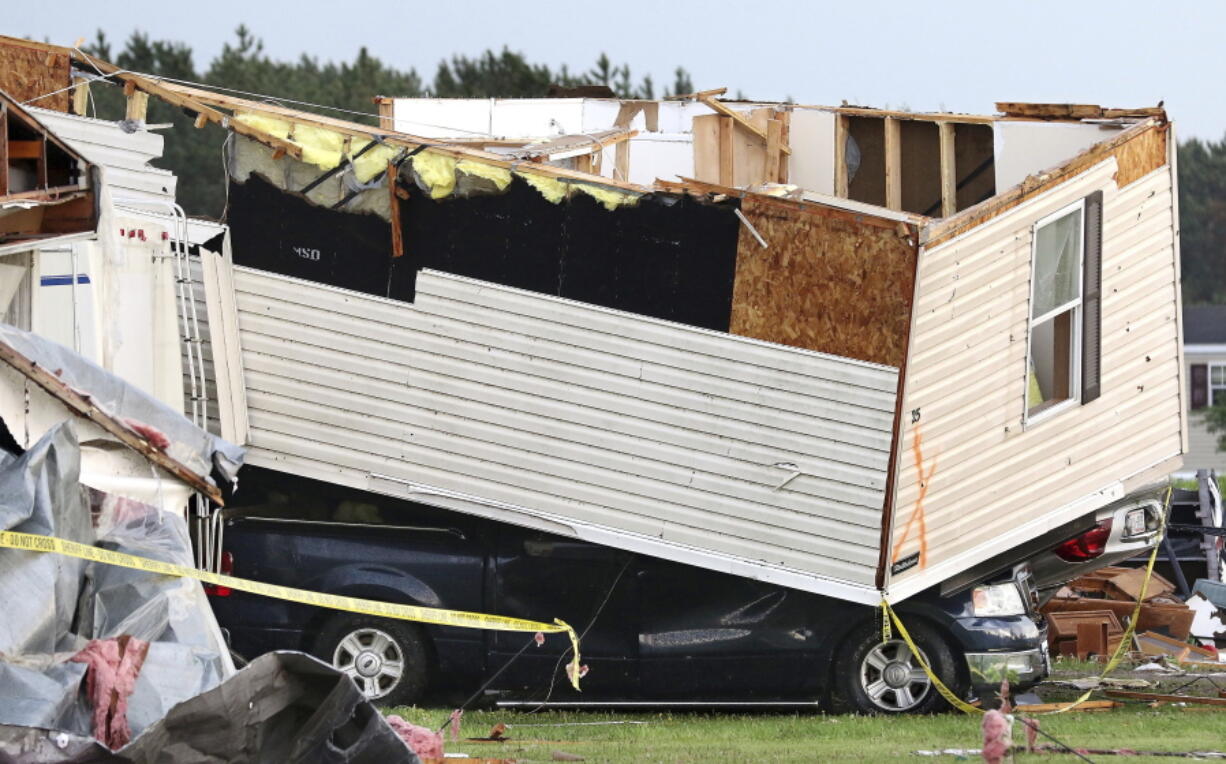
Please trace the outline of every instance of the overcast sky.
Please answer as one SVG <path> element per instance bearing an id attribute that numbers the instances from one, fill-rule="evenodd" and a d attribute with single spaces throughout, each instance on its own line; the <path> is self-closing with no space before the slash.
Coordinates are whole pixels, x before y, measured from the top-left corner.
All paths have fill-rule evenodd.
<path id="1" fill-rule="evenodd" d="M 415 67 L 425 80 L 431 78 L 439 60 L 454 53 L 474 54 L 506 45 L 535 61 L 585 71 L 603 50 L 617 63 L 628 62 L 636 79 L 649 72 L 659 88 L 672 82 L 673 68 L 685 65 L 699 90 L 725 86 L 755 99 L 774 100 L 789 97 L 800 103 L 865 105 L 991 113 L 996 101 L 1080 102 L 1114 106 L 1152 106 L 1162 99 L 1182 135 L 1220 140 L 1226 133 L 1226 1 L 1061 0 L 922 2 L 848 2 L 640 0 L 546 2 L 538 0 L 346 3 L 298 0 L 292 3 L 216 0 L 200 3 L 76 0 L 24 3 L 20 13 L 7 15 L 6 33 L 70 45 L 102 28 L 116 44 L 138 27 L 156 38 L 182 40 L 195 50 L 197 68 L 203 68 L 242 23 L 249 25 L 273 57 L 294 58 L 304 52 L 325 60 L 351 60 L 361 45 L 394 67 Z"/>

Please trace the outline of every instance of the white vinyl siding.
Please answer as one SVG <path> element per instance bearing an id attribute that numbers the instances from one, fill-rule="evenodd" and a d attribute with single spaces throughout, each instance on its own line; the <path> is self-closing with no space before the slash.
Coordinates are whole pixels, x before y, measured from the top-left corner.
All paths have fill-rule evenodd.
<path id="1" fill-rule="evenodd" d="M 902 411 L 915 412 L 918 422 L 903 424 L 893 522 L 893 544 L 899 544 L 909 519 L 922 507 L 927 563 L 894 576 L 889 589 L 906 594 L 938 581 L 1085 511 L 1122 481 L 1173 460 L 1182 453 L 1181 390 L 1172 180 L 1168 165 L 1119 190 L 1115 185 L 1116 161 L 1112 158 L 951 240 L 920 253 L 916 304 Z M 1097 189 L 1103 190 L 1101 397 L 1084 405 L 1072 407 L 1032 428 L 1024 428 L 1018 391 L 1026 390 L 1033 224 L 1084 198 Z M 918 552 L 922 543 L 913 529 L 894 559 Z M 918 438 L 926 485 L 921 488 L 916 446 Z"/>
<path id="2" fill-rule="evenodd" d="M 632 548 L 695 564 L 771 579 L 817 591 L 858 590 L 871 602 L 897 381 L 895 369 L 632 315 L 430 271 L 418 275 L 416 303 L 397 302 L 249 269 L 234 268 L 253 464 L 433 503 L 578 535 Z"/>

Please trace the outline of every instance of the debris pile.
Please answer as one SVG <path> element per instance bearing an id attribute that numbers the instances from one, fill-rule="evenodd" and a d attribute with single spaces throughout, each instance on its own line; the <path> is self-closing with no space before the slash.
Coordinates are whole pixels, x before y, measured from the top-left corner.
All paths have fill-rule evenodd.
<path id="1" fill-rule="evenodd" d="M 1194 660 L 1215 662 L 1219 659 L 1215 642 L 1222 624 L 1206 611 L 1217 608 L 1199 593 L 1186 602 L 1176 594 L 1176 585 L 1154 572 L 1141 600 L 1146 571 L 1140 568 L 1106 567 L 1074 580 L 1060 589 L 1041 609 L 1049 623 L 1048 641 L 1053 655 L 1076 657 L 1082 660 L 1097 656 L 1110 656 L 1118 648 L 1133 614 L 1137 610 L 1133 648 L 1148 655 L 1165 655 L 1181 661 Z M 1194 623 L 1214 624 L 1194 631 Z"/>

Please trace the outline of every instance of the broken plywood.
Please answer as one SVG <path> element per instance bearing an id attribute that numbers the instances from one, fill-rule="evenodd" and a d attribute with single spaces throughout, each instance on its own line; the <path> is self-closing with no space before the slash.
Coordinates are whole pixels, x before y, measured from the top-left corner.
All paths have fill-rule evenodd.
<path id="1" fill-rule="evenodd" d="M 72 94 L 67 88 L 71 85 L 70 62 L 68 55 L 50 46 L 5 37 L 0 43 L 0 88 L 19 103 L 34 101 L 31 105 L 65 112 L 69 110 Z M 52 96 L 46 94 L 61 91 Z"/>
<path id="2" fill-rule="evenodd" d="M 914 283 L 916 249 L 900 229 L 866 225 L 848 216 L 826 216 L 814 211 L 790 208 L 750 196 L 742 200 L 742 212 L 768 246 L 764 248 L 745 225 L 740 226 L 730 331 L 735 334 L 897 367 L 903 363 Z"/>

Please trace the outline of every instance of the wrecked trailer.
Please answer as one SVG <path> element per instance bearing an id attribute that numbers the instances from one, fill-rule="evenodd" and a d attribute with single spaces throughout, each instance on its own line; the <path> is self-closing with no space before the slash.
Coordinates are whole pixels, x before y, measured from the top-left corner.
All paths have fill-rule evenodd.
<path id="1" fill-rule="evenodd" d="M 620 181 L 642 110 L 628 103 L 620 130 L 611 164 L 555 154 L 519 156 L 394 131 L 394 122 L 376 129 L 96 66 L 101 71 L 237 132 L 227 162 L 231 180 L 230 251 L 203 269 L 219 322 L 209 342 L 235 385 L 217 413 L 249 445 L 251 464 L 818 594 L 856 605 L 866 622 L 881 599 L 902 603 L 991 558 L 1118 500 L 1175 469 L 1185 449 L 1171 128 L 1162 109 L 1110 109 L 1081 105 L 999 104 L 1000 116 L 938 115 L 776 104 L 732 105 L 694 94 L 716 120 L 671 123 L 670 131 L 692 134 L 694 177 L 647 186 Z M 814 191 L 782 185 L 802 173 Z"/>
<path id="2" fill-rule="evenodd" d="M 108 564 L 106 554 L 191 568 L 195 562 L 184 511 L 183 487 L 219 497 L 213 475 L 231 482 L 242 461 L 242 450 L 192 425 L 182 415 L 69 350 L 0 323 L 0 423 L 7 437 L 0 445 L 0 593 L 7 608 L 0 635 L 0 760 L 133 762 L 259 759 L 308 762 L 417 761 L 416 756 L 347 677 L 305 655 L 268 654 L 237 673 L 227 645 L 198 580 Z M 69 542 L 104 551 L 97 560 L 31 550 L 8 539 L 12 534 Z M 124 480 L 138 470 L 151 477 Z"/>
<path id="3" fill-rule="evenodd" d="M 941 219 L 808 192 L 792 200 L 695 180 L 648 189 L 548 165 L 489 158 L 480 152 L 386 135 L 391 181 L 350 198 L 342 140 L 377 133 L 241 103 L 244 124 L 270 135 L 309 138 L 296 124 L 337 131 L 336 166 L 326 172 L 254 141 L 236 139 L 231 157 L 231 275 L 237 335 L 224 350 L 242 371 L 252 464 L 516 523 L 870 605 L 903 599 L 1165 477 L 1180 462 L 1184 441 L 1170 124 L 1148 111 L 1112 122 L 1035 116 L 1052 135 L 1077 137 L 1066 161 Z M 988 157 L 1017 176 L 1021 152 L 1046 141 L 1042 133 Z M 891 113 L 846 115 L 834 108 L 835 120 L 874 120 L 881 130 L 905 119 Z M 1012 134 L 1019 115 L 976 123 Z"/>
<path id="4" fill-rule="evenodd" d="M 1021 182 L 979 200 L 947 192 L 941 219 L 902 207 L 896 187 L 878 204 L 835 155 L 829 196 L 769 184 L 749 190 L 697 179 L 639 187 L 579 172 L 384 133 L 385 183 L 337 150 L 332 167 L 289 159 L 256 140 L 235 140 L 228 162 L 231 178 L 232 294 L 220 294 L 238 329 L 224 351 L 241 370 L 252 464 L 858 604 L 866 625 L 879 601 L 904 602 L 1026 544 L 1054 548 L 1062 532 L 1159 481 L 1177 467 L 1185 447 L 1170 124 L 1152 109 L 1063 120 L 1041 107 L 1029 136 L 1015 129 L 1026 115 L 976 119 L 975 128 L 1012 136 L 1002 147 L 976 140 L 996 182 Z M 303 125 L 371 141 L 376 130 L 341 127 L 228 99 L 248 127 L 316 149 Z M 914 121 L 939 134 L 961 117 L 827 110 L 836 128 L 892 131 Z M 974 582 L 1003 573 L 1006 586 L 981 593 L 982 607 L 1026 614 L 1032 601 L 1026 574 L 1009 567 L 976 573 Z M 994 652 L 993 661 L 1023 683 L 1046 672 L 1041 636 L 1026 649 Z M 902 686 L 865 710 L 901 711 Z M 966 658 L 968 648 L 946 633 L 942 643 Z M 888 142 L 891 165 L 912 144 Z M 863 164 L 870 137 L 857 133 Z M 862 690 L 882 678 L 869 670 Z"/>

